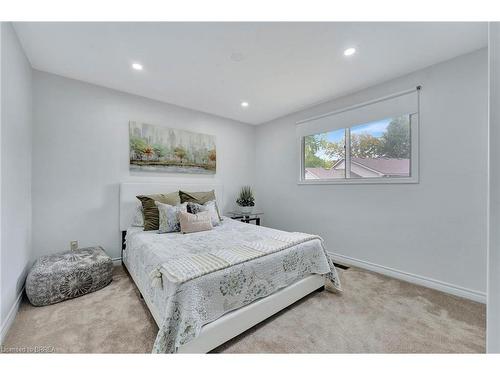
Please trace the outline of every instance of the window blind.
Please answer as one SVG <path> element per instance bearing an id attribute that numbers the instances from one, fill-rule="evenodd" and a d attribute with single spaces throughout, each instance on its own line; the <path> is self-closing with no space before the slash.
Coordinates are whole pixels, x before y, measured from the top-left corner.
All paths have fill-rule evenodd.
<path id="1" fill-rule="evenodd" d="M 346 128 L 367 123 L 373 121 L 409 114 L 417 114 L 419 105 L 418 94 L 419 86 L 417 88 L 370 101 L 307 119 L 297 122 L 297 135 L 301 137 L 309 135 L 327 132 L 337 129 Z"/>

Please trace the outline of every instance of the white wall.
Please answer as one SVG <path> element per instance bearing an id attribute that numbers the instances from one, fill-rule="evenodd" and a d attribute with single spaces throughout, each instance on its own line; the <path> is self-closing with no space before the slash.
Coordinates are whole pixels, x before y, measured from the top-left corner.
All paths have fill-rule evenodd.
<path id="1" fill-rule="evenodd" d="M 257 150 L 256 180 L 258 205 L 265 211 L 264 225 L 283 229 L 316 233 L 324 237 L 328 250 L 353 259 L 342 259 L 400 277 L 480 300 L 485 299 L 486 283 L 487 133 L 487 50 L 472 53 L 340 99 L 278 119 L 258 127 L 256 140 Z M 411 185 L 298 185 L 298 153 L 294 122 L 316 115 L 414 87 L 419 84 L 424 85 L 421 93 L 420 162 L 420 183 Z"/>
<path id="2" fill-rule="evenodd" d="M 10 23 L 2 23 L 1 29 L 1 140 L 1 229 L 1 340 L 15 314 L 18 299 L 22 290 L 26 273 L 32 262 L 31 239 L 31 164 L 32 142 L 32 72 L 31 67 L 20 45 L 16 35 Z"/>
<path id="3" fill-rule="evenodd" d="M 1 148 L 2 130 L 1 132 L 3 122 L 2 105 L 3 105 L 2 92 L 3 87 L 2 82 L 2 67 L 3 37 L 2 39 L 3 31 L 3 22 L 0 22 L 0 345 L 3 341 L 3 338 L 6 333 L 7 326 L 4 334 L 4 320 L 2 312 L 4 304 L 2 296 L 2 289 L 3 291 L 2 282 L 3 269 L 2 262 L 2 248 L 1 244 L 2 238 L 2 222 L 1 218 L 2 202 L 2 194 L 1 185 L 2 177 L 1 160 L 1 154 L 2 146 Z"/>
<path id="4" fill-rule="evenodd" d="M 500 23 L 491 23 L 489 27 L 490 81 L 490 167 L 490 178 L 489 245 L 489 258 L 487 320 L 487 351 L 491 353 L 500 353 L 500 229 L 500 126 Z"/>
<path id="5" fill-rule="evenodd" d="M 121 246 L 119 228 L 119 183 L 125 181 L 212 181 L 223 184 L 227 207 L 230 208 L 240 186 L 253 183 L 255 174 L 255 127 L 230 120 L 124 93 L 41 72 L 34 71 L 34 137 L 33 160 L 33 243 L 36 256 L 68 249 L 70 240 L 78 240 L 80 247 L 101 244 L 113 258 L 120 257 Z M 215 176 L 176 175 L 143 173 L 138 175 L 130 175 L 128 163 L 128 120 L 133 120 L 216 135 L 217 152 L 217 172 Z"/>

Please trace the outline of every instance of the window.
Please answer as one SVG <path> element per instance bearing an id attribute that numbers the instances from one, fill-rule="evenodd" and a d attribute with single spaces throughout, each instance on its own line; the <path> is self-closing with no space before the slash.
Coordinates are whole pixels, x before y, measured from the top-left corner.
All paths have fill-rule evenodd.
<path id="1" fill-rule="evenodd" d="M 405 183 L 418 182 L 418 109 L 406 97 L 407 104 L 402 106 L 399 95 L 388 99 L 389 105 L 385 100 L 382 107 L 379 102 L 369 105 L 363 105 L 361 111 L 356 108 L 306 121 L 298 132 L 301 152 L 301 166 L 300 183 Z M 390 116 L 369 121 L 357 122 L 375 116 L 370 113 L 370 105 L 374 111 L 383 114 L 398 111 L 399 107 L 411 109 L 409 113 Z M 343 127 L 338 125 L 349 125 Z"/>
<path id="2" fill-rule="evenodd" d="M 345 167 L 341 168 L 337 165 L 338 161 L 345 160 L 345 129 L 341 129 L 330 132 L 310 135 L 304 137 L 304 177 L 306 180 L 319 179 L 326 179 L 345 178 Z"/>
<path id="3" fill-rule="evenodd" d="M 357 126 L 350 128 L 350 178 L 376 178 L 380 177 L 387 178 L 410 177 L 410 114 L 373 122 Z"/>

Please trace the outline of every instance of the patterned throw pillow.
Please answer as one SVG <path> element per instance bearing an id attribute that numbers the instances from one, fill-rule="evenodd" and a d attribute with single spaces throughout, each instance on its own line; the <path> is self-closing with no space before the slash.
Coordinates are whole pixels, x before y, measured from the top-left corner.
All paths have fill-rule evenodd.
<path id="1" fill-rule="evenodd" d="M 155 202 L 159 212 L 159 233 L 179 232 L 180 230 L 179 213 L 183 212 L 187 213 L 187 203 L 179 204 L 174 206 L 158 202 Z"/>
<path id="2" fill-rule="evenodd" d="M 185 212 L 180 212 L 179 216 L 181 231 L 183 233 L 191 233 L 210 230 L 212 229 L 212 226 L 210 214 L 208 211 L 204 211 L 197 214 L 192 214 Z"/>
<path id="3" fill-rule="evenodd" d="M 215 199 L 207 202 L 202 205 L 197 203 L 191 202 L 187 202 L 187 212 L 193 214 L 197 214 L 201 212 L 209 212 L 211 219 L 212 226 L 218 226 L 221 221 L 219 217 L 216 203 Z"/>
<path id="4" fill-rule="evenodd" d="M 196 214 L 205 210 L 205 207 L 202 205 L 197 203 L 191 202 L 187 202 L 187 212 L 192 214 Z"/>
<path id="5" fill-rule="evenodd" d="M 134 214 L 131 225 L 135 227 L 144 227 L 144 216 L 142 204 L 139 201 L 135 208 Z"/>
<path id="6" fill-rule="evenodd" d="M 181 203 L 187 202 L 191 202 L 196 203 L 202 205 L 210 201 L 216 201 L 215 191 L 213 190 L 206 192 L 186 192 L 181 190 L 179 193 Z M 219 220 L 223 220 L 221 216 L 218 209 L 217 204 L 215 204 Z"/>
<path id="7" fill-rule="evenodd" d="M 178 191 L 170 193 L 162 194 L 144 195 L 140 195 L 136 197 L 141 201 L 143 207 L 144 219 L 144 231 L 159 230 L 159 213 L 155 202 L 158 202 L 175 206 L 180 203 L 180 199 Z"/>

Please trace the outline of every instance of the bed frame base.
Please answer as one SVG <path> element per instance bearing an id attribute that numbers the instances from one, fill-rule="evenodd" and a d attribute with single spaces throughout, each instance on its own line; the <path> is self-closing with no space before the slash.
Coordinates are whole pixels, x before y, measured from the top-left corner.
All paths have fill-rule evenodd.
<path id="1" fill-rule="evenodd" d="M 324 276 L 318 275 L 311 275 L 285 288 L 280 290 L 269 296 L 256 301 L 248 305 L 226 314 L 220 318 L 204 326 L 199 334 L 196 338 L 185 345 L 179 348 L 179 353 L 206 353 L 212 350 L 249 329 L 274 315 L 313 292 L 324 289 Z"/>
<path id="2" fill-rule="evenodd" d="M 298 281 L 291 285 L 276 292 L 269 296 L 256 301 L 250 304 L 228 313 L 216 320 L 203 326 L 200 333 L 196 338 L 179 348 L 178 353 L 207 353 L 270 317 L 276 314 L 306 296 L 316 291 L 323 291 L 325 280 L 323 275 L 314 274 Z M 127 268 L 126 262 L 122 262 L 124 267 L 133 280 L 138 289 L 141 296 L 148 307 L 157 325 L 159 326 L 159 315 L 150 301 L 147 294 L 142 293 L 139 285 L 136 281 L 134 276 Z"/>

